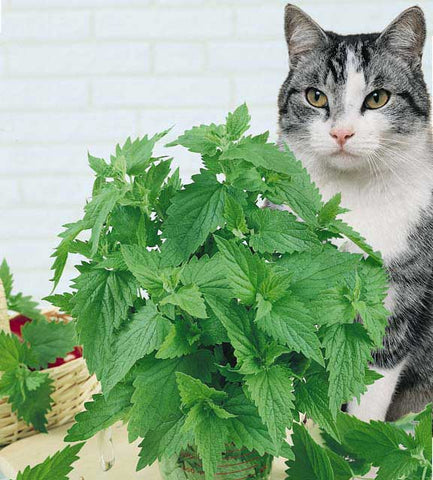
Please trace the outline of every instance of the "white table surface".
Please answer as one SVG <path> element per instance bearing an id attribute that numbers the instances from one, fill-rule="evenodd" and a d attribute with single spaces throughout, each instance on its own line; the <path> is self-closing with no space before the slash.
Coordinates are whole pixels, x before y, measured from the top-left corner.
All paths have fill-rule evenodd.
<path id="1" fill-rule="evenodd" d="M 157 463 L 139 472 L 135 471 L 139 450 L 136 444 L 128 444 L 126 428 L 121 424 L 116 424 L 112 429 L 113 443 L 115 455 L 115 464 L 109 471 L 103 472 L 100 465 L 99 456 L 99 451 L 96 438 L 90 439 L 80 452 L 80 458 L 74 465 L 74 470 L 70 475 L 70 480 L 161 480 Z M 28 465 L 36 465 L 65 446 L 63 439 L 69 426 L 64 426 L 52 430 L 47 434 L 39 434 L 19 441 L 6 447 L 0 451 L 0 472 L 4 473 L 6 479 L 15 478 L 18 471 L 22 470 Z M 284 460 L 276 459 L 271 478 L 275 480 L 284 480 L 285 476 Z"/>

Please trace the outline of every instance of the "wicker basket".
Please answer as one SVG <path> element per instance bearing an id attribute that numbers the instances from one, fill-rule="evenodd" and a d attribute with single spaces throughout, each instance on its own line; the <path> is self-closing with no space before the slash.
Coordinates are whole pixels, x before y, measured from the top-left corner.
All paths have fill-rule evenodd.
<path id="1" fill-rule="evenodd" d="M 90 375 L 83 358 L 78 358 L 57 367 L 50 368 L 43 371 L 48 373 L 53 381 L 54 390 L 52 394 L 53 401 L 51 410 L 47 415 L 48 423 L 47 428 L 51 428 L 65 424 L 72 421 L 76 414 L 82 410 L 84 402 L 89 401 L 93 395 L 99 391 L 99 385 L 95 377 Z M 0 447 L 37 433 L 32 427 L 17 419 L 16 415 L 12 412 L 11 407 L 6 398 L 0 398 Z M 9 333 L 9 319 L 3 286 L 0 281 L 0 329 Z M 49 320 L 54 318 L 60 321 L 68 321 L 69 317 L 54 311 L 48 311 L 43 313 Z"/>

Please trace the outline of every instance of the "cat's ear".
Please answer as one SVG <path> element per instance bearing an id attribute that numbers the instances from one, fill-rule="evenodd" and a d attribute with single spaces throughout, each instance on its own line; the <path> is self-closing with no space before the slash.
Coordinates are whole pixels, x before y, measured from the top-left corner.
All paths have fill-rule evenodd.
<path id="1" fill-rule="evenodd" d="M 402 13 L 386 28 L 377 41 L 380 44 L 401 56 L 411 63 L 420 63 L 426 38 L 426 22 L 424 14 L 420 7 L 415 6 L 406 10 Z"/>
<path id="2" fill-rule="evenodd" d="M 303 55 L 317 48 L 324 46 L 328 41 L 327 35 L 324 31 L 312 18 L 299 8 L 293 5 L 288 4 L 285 9 L 285 33 L 289 51 L 290 62 L 293 63 Z"/>

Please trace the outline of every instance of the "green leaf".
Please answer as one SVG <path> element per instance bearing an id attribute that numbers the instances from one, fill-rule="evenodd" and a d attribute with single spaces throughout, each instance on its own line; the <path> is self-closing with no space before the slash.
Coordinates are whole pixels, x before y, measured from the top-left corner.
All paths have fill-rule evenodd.
<path id="1" fill-rule="evenodd" d="M 117 187 L 115 183 L 109 183 L 96 195 L 92 199 L 85 207 L 85 212 L 84 223 L 91 225 L 91 230 L 92 230 L 90 238 L 91 252 L 90 251 L 92 257 L 96 254 L 99 246 L 101 232 L 109 214 L 114 208 L 117 202 L 121 199 L 125 192 Z"/>
<path id="2" fill-rule="evenodd" d="M 292 280 L 290 288 L 293 293 L 307 304 L 318 296 L 322 292 L 341 284 L 341 283 L 348 275 L 352 275 L 353 270 L 360 262 L 361 258 L 360 256 L 338 251 L 335 247 L 327 246 L 321 251 L 307 252 L 285 256 L 277 263 L 278 267 L 292 275 Z"/>
<path id="3" fill-rule="evenodd" d="M 162 269 L 161 264 L 161 255 L 157 250 L 150 251 L 145 248 L 136 246 L 122 245 L 121 250 L 124 259 L 127 266 L 142 287 L 147 290 L 150 294 L 158 296 L 163 295 L 165 291 L 164 289 L 163 280 L 160 275 Z"/>
<path id="4" fill-rule="evenodd" d="M 78 459 L 78 454 L 84 444 L 82 443 L 66 447 L 52 456 L 47 458 L 43 463 L 39 464 L 32 468 L 28 467 L 23 471 L 19 473 L 16 480 L 49 480 L 53 479 L 60 480 L 68 480 L 69 476 L 67 475 L 73 470 L 72 466 Z"/>
<path id="5" fill-rule="evenodd" d="M 179 412 L 179 413 L 168 420 L 161 423 L 156 430 L 149 431 L 145 436 L 139 446 L 140 447 L 139 460 L 137 470 L 144 468 L 151 465 L 157 460 L 170 458 L 179 455 L 181 451 L 187 448 L 194 441 L 192 432 L 186 432 L 184 426 L 186 417 Z"/>
<path id="6" fill-rule="evenodd" d="M 234 302 L 230 303 L 215 299 L 209 299 L 209 305 L 226 329 L 231 343 L 234 348 L 238 364 L 242 373 L 253 374 L 260 372 L 262 364 L 262 352 L 264 352 L 267 342 L 265 337 L 255 326 L 244 307 Z"/>
<path id="7" fill-rule="evenodd" d="M 129 138 L 119 152 L 116 152 L 118 157 L 121 155 L 125 157 L 126 161 L 126 173 L 129 175 L 142 175 L 151 162 L 152 152 L 156 142 L 166 135 L 167 131 L 166 131 L 156 135 L 150 139 L 146 136 L 139 138 L 132 142 L 131 142 Z"/>
<path id="8" fill-rule="evenodd" d="M 183 286 L 173 293 L 164 298 L 160 303 L 161 305 L 168 304 L 176 305 L 194 317 L 199 318 L 206 318 L 207 316 L 205 304 L 201 293 L 197 285 L 191 284 L 189 285 Z"/>
<path id="9" fill-rule="evenodd" d="M 320 245 L 318 238 L 310 228 L 305 224 L 297 221 L 295 216 L 285 211 L 266 209 L 260 209 L 253 211 L 250 217 L 250 222 L 254 230 L 250 237 L 249 243 L 254 250 L 261 253 L 289 253 L 305 251 Z"/>
<path id="10" fill-rule="evenodd" d="M 224 211 L 224 217 L 227 223 L 227 228 L 236 236 L 242 239 L 247 231 L 247 226 L 244 212 L 240 203 L 236 200 L 230 195 L 226 194 L 225 196 Z"/>
<path id="11" fill-rule="evenodd" d="M 216 230 L 218 226 L 223 224 L 224 195 L 225 189 L 224 185 L 218 182 L 215 175 L 203 170 L 201 174 L 193 177 L 194 183 L 187 186 L 173 197 L 172 204 L 167 211 L 168 217 L 163 226 L 163 234 L 167 239 L 161 249 L 167 264 L 176 265 L 187 259 L 198 247 L 204 243 L 210 233 Z"/>
<path id="12" fill-rule="evenodd" d="M 52 400 L 50 396 L 53 390 L 52 381 L 49 377 L 48 374 L 29 370 L 23 366 L 19 366 L 5 372 L 0 379 L 0 395 L 7 396 L 13 411 L 17 413 L 18 418 L 23 419 L 27 424 L 31 424 L 35 429 L 41 432 L 47 432 L 46 426 L 47 422 L 46 414 L 51 408 Z"/>
<path id="13" fill-rule="evenodd" d="M 235 416 L 230 419 L 228 426 L 230 439 L 235 444 L 237 448 L 244 448 L 257 451 L 259 455 L 263 455 L 268 452 L 276 456 L 278 453 L 265 425 L 259 415 L 256 407 L 244 394 L 240 389 L 239 393 L 229 398 L 225 404 L 225 409 Z"/>
<path id="14" fill-rule="evenodd" d="M 205 297 L 215 297 L 225 299 L 232 297 L 232 292 L 227 280 L 225 267 L 220 255 L 217 254 L 210 258 L 206 255 L 198 259 L 194 256 L 190 262 L 183 267 L 181 274 L 181 280 L 184 285 L 192 284 L 196 284 Z"/>
<path id="15" fill-rule="evenodd" d="M 273 440 L 279 443 L 285 436 L 285 429 L 291 427 L 293 420 L 293 415 L 292 411 L 294 408 L 293 381 L 290 370 L 280 365 L 274 365 L 255 374 L 246 376 L 245 378 L 248 389 L 262 419 L 268 428 L 269 433 Z"/>
<path id="16" fill-rule="evenodd" d="M 5 259 L 4 258 L 0 266 L 0 281 L 2 282 L 5 294 L 7 300 L 10 295 L 12 291 L 13 285 L 13 277 L 9 267 Z"/>
<path id="17" fill-rule="evenodd" d="M 187 320 L 182 319 L 178 319 L 176 323 L 171 326 L 167 336 L 157 352 L 156 357 L 159 358 L 166 359 L 180 357 L 192 353 L 197 350 L 197 342 L 200 338 L 200 330 L 198 327 Z"/>
<path id="18" fill-rule="evenodd" d="M 215 401 L 219 401 L 224 400 L 227 396 L 227 392 L 220 391 L 208 386 L 198 379 L 185 374 L 181 372 L 176 372 L 176 379 L 182 403 L 185 407 L 190 408 L 197 403 L 208 400 Z"/>
<path id="19" fill-rule="evenodd" d="M 33 359 L 35 360 L 29 366 L 36 367 L 46 368 L 48 363 L 52 363 L 58 358 L 64 358 L 67 354 L 73 350 L 77 342 L 76 339 L 75 330 L 73 322 L 64 323 L 62 322 L 49 321 L 45 319 L 34 320 L 24 325 L 22 332 L 23 339 L 30 344 Z"/>
<path id="20" fill-rule="evenodd" d="M 85 411 L 77 414 L 75 418 L 75 422 L 69 430 L 64 440 L 67 442 L 73 442 L 86 440 L 92 437 L 100 431 L 109 427 L 118 421 L 124 419 L 130 410 L 131 404 L 131 398 L 133 391 L 133 387 L 126 384 L 118 384 L 108 397 L 101 394 L 93 395 L 93 401 L 84 403 Z"/>
<path id="21" fill-rule="evenodd" d="M 43 300 L 50 303 L 50 304 L 59 308 L 61 312 L 63 312 L 67 314 L 71 314 L 72 308 L 72 304 L 73 294 L 66 292 L 62 294 L 55 294 L 44 297 Z"/>
<path id="22" fill-rule="evenodd" d="M 62 240 L 51 256 L 51 257 L 55 259 L 51 268 L 54 272 L 53 278 L 50 280 L 54 282 L 53 290 L 57 287 L 65 267 L 71 246 L 76 237 L 84 230 L 90 228 L 89 224 L 83 220 L 81 220 L 74 223 L 64 225 L 65 231 L 58 235 Z"/>
<path id="23" fill-rule="evenodd" d="M 222 256 L 221 260 L 225 263 L 227 280 L 234 293 L 235 297 L 239 298 L 242 302 L 249 305 L 253 304 L 256 296 L 259 285 L 266 275 L 266 266 L 263 260 L 259 256 L 255 255 L 245 246 L 219 237 L 214 237 Z"/>
<path id="24" fill-rule="evenodd" d="M 148 357 L 140 361 L 137 367 L 136 378 L 134 382 L 135 391 L 132 398 L 133 407 L 132 407 L 128 429 L 131 438 L 144 437 L 150 431 L 158 429 L 161 424 L 178 416 L 181 402 L 176 379 L 176 372 L 182 372 L 205 381 L 210 381 L 211 372 L 215 370 L 213 357 L 209 351 L 199 351 L 194 354 L 175 359 L 163 360 Z"/>
<path id="25" fill-rule="evenodd" d="M 324 364 L 323 357 L 321 351 L 321 345 L 317 333 L 317 329 L 315 325 L 315 321 L 301 303 L 296 300 L 292 295 L 287 295 L 273 304 L 270 312 L 257 320 L 257 326 L 262 330 L 279 342 L 287 346 L 294 351 L 303 353 L 306 357 L 314 359 L 320 364 Z"/>
<path id="26" fill-rule="evenodd" d="M 329 406 L 328 391 L 328 377 L 325 370 L 314 365 L 306 372 L 305 381 L 301 380 L 296 384 L 295 393 L 297 410 L 304 413 L 328 433 L 338 441 L 339 435 L 335 420 Z"/>
<path id="27" fill-rule="evenodd" d="M 426 407 L 424 411 L 418 414 L 416 418 L 417 424 L 415 428 L 415 436 L 417 443 L 423 447 L 424 451 L 424 456 L 428 462 L 432 463 L 432 406 L 431 404 Z"/>
<path id="28" fill-rule="evenodd" d="M 237 140 L 250 128 L 250 124 L 251 118 L 248 111 L 247 105 L 243 104 L 237 108 L 234 112 L 227 115 L 226 124 L 227 135 L 229 140 Z"/>
<path id="29" fill-rule="evenodd" d="M 328 449 L 325 450 L 327 456 L 330 461 L 331 465 L 334 475 L 334 480 L 352 480 L 354 477 L 354 473 L 346 460 L 342 458 L 332 451 Z"/>
<path id="30" fill-rule="evenodd" d="M 293 450 L 296 460 L 288 462 L 289 469 L 288 472 L 290 480 L 335 480 L 330 461 L 325 450 L 315 443 L 304 427 L 294 423 L 294 433 L 292 437 L 294 445 Z"/>
<path id="31" fill-rule="evenodd" d="M 8 299 L 8 309 L 25 316 L 33 320 L 44 319 L 45 317 L 41 313 L 39 309 L 38 304 L 29 296 L 25 296 L 21 293 L 14 295 L 10 295 Z"/>
<path id="32" fill-rule="evenodd" d="M 341 193 L 338 193 L 332 197 L 329 201 L 324 204 L 319 213 L 318 218 L 320 225 L 327 225 L 334 220 L 339 213 L 342 213 L 347 210 L 340 208 L 341 200 Z"/>
<path id="33" fill-rule="evenodd" d="M 205 404 L 197 403 L 188 413 L 185 428 L 193 430 L 197 451 L 202 461 L 204 471 L 206 480 L 211 480 L 215 478 L 215 474 L 217 470 L 217 466 L 221 461 L 222 452 L 226 451 L 226 444 L 228 437 L 227 419 L 223 419 L 216 415 L 212 409 L 207 408 Z"/>
<path id="34" fill-rule="evenodd" d="M 380 253 L 376 252 L 369 246 L 364 238 L 351 227 L 347 224 L 341 220 L 337 219 L 332 222 L 327 228 L 332 232 L 343 235 L 349 239 L 363 251 L 366 253 L 375 261 L 381 266 L 383 262 Z"/>
<path id="35" fill-rule="evenodd" d="M 138 360 L 158 349 L 162 344 L 170 329 L 170 321 L 162 316 L 152 302 L 148 301 L 146 305 L 141 307 L 122 327 L 120 331 L 113 337 L 113 342 L 111 348 L 112 356 L 109 362 L 106 366 L 101 377 L 101 382 L 104 394 L 108 394 L 117 383 L 121 381 Z"/>
<path id="36" fill-rule="evenodd" d="M 371 354 L 372 344 L 363 326 L 359 324 L 344 324 L 330 327 L 326 330 L 323 342 L 326 354 L 327 364 L 327 368 L 329 375 L 329 388 L 330 406 L 331 410 L 334 414 L 340 409 L 341 405 L 354 397 L 359 398 L 361 394 L 365 392 L 365 374 L 368 363 L 371 359 Z"/>
<path id="37" fill-rule="evenodd" d="M 83 346 L 88 368 L 100 378 L 103 374 L 107 365 L 111 364 L 112 356 L 111 346 L 113 339 L 113 332 L 127 317 L 129 308 L 133 303 L 136 293 L 135 283 L 131 275 L 127 272 L 120 272 L 92 269 L 82 273 L 73 283 L 77 290 L 74 301 L 73 315 L 77 320 L 77 328 L 80 342 Z"/>
<path id="38" fill-rule="evenodd" d="M 209 125 L 202 125 L 198 127 L 194 127 L 191 129 L 184 132 L 177 140 L 166 145 L 168 147 L 181 145 L 188 149 L 191 152 L 212 156 L 216 153 L 218 148 L 221 146 L 222 138 L 225 134 L 225 128 L 222 126 L 218 126 L 214 124 Z"/>
<path id="39" fill-rule="evenodd" d="M 27 355 L 26 347 L 19 340 L 15 335 L 7 334 L 3 331 L 0 331 L 0 349 L 1 353 L 0 358 L 0 372 L 3 371 L 3 372 L 17 367 L 19 363 L 23 363 L 26 361 Z"/>
<path id="40" fill-rule="evenodd" d="M 113 177 L 115 174 L 114 169 L 106 163 L 104 159 L 92 156 L 88 151 L 88 161 L 90 168 L 98 175 L 96 176 L 104 178 Z"/>

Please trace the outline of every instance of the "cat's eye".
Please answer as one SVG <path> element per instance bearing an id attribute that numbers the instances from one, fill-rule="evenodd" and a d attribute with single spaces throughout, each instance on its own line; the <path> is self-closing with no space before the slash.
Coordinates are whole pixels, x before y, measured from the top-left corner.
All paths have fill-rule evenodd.
<path id="1" fill-rule="evenodd" d="M 384 89 L 380 89 L 372 92 L 365 98 L 364 105 L 367 109 L 377 109 L 381 108 L 387 104 L 391 96 L 390 92 Z"/>
<path id="2" fill-rule="evenodd" d="M 325 108 L 328 104 L 328 99 L 326 95 L 322 92 L 319 90 L 315 88 L 309 88 L 306 92 L 306 97 L 308 102 L 313 106 L 319 108 Z"/>

